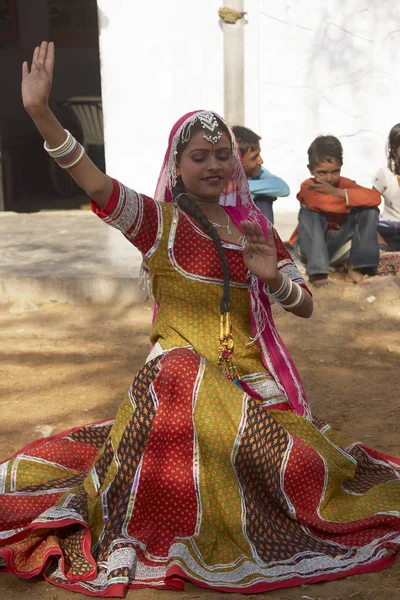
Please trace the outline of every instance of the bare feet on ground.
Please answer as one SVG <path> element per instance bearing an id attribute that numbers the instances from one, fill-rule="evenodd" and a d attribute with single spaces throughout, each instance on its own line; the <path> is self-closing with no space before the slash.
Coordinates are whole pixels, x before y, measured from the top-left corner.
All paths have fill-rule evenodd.
<path id="1" fill-rule="evenodd" d="M 360 283 L 365 280 L 369 278 L 369 275 L 360 273 L 361 272 L 351 269 L 349 269 L 345 277 L 346 282 L 355 284 Z"/>
<path id="2" fill-rule="evenodd" d="M 309 280 L 312 285 L 316 287 L 328 287 L 334 285 L 334 281 L 330 280 L 327 274 L 319 274 L 317 275 L 313 275 L 309 277 Z"/>

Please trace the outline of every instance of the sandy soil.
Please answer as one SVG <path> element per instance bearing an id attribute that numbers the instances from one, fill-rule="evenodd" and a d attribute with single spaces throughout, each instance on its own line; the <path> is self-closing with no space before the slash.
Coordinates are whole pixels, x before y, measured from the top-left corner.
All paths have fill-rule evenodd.
<path id="1" fill-rule="evenodd" d="M 80 424 L 113 416 L 135 372 L 141 366 L 149 348 L 147 337 L 151 316 L 151 303 L 128 308 L 60 305 L 55 303 L 40 306 L 34 312 L 12 313 L 9 305 L 0 306 L 0 359 L 1 363 L 0 396 L 1 415 L 0 430 L 0 454 L 1 460 L 38 437 L 49 435 Z M 400 334 L 400 278 L 376 278 L 357 286 L 342 285 L 315 291 L 316 310 L 311 320 L 302 320 L 277 309 L 276 321 L 301 373 L 313 411 L 349 436 L 393 454 L 400 455 L 400 445 L 398 431 Z M 394 600 L 400 598 L 400 569 L 398 564 L 390 570 L 327 583 L 276 591 L 257 597 L 269 600 L 373 600 Z M 52 586 L 43 581 L 21 581 L 7 574 L 0 574 L 0 599 L 19 600 L 30 597 L 34 600 L 68 600 L 78 596 Z M 215 600 L 244 598 L 238 594 L 225 595 L 188 586 L 184 593 L 145 590 L 128 592 L 128 598 L 179 600 Z"/>

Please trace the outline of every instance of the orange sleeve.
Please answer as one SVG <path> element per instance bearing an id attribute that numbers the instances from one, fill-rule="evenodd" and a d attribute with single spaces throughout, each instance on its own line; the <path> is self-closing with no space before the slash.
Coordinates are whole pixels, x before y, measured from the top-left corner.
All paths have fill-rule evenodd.
<path id="1" fill-rule="evenodd" d="M 310 210 L 318 212 L 335 213 L 347 213 L 348 211 L 345 200 L 340 197 L 321 193 L 315 190 L 309 188 L 309 184 L 314 180 L 308 179 L 302 183 L 301 188 L 297 196 L 297 197 L 301 204 L 305 206 Z"/>
<path id="2" fill-rule="evenodd" d="M 340 187 L 347 190 L 348 204 L 349 208 L 364 207 L 377 207 L 381 202 L 381 196 L 377 190 L 363 187 L 359 185 L 354 181 L 345 178 L 341 178 Z"/>

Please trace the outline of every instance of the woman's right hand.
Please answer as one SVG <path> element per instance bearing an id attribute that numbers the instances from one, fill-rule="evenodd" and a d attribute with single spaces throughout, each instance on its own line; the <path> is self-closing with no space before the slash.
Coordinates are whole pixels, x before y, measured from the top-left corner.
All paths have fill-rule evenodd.
<path id="1" fill-rule="evenodd" d="M 24 62 L 22 68 L 22 98 L 24 107 L 29 114 L 34 114 L 37 110 L 46 109 L 48 106 L 49 97 L 52 85 L 54 65 L 54 42 L 49 43 L 44 41 L 40 47 L 36 47 L 34 51 L 30 71 L 27 60 Z"/>

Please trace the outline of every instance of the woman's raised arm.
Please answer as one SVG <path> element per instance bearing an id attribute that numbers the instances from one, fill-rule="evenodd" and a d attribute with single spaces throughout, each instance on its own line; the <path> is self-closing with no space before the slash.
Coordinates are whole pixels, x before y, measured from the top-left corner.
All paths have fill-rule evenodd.
<path id="1" fill-rule="evenodd" d="M 78 184 L 101 209 L 106 206 L 113 188 L 113 184 L 111 178 L 98 169 L 85 153 L 80 159 L 80 147 L 72 147 L 66 132 L 49 107 L 49 97 L 51 92 L 55 55 L 54 44 L 43 41 L 41 46 L 34 49 L 31 68 L 25 60 L 22 67 L 22 98 L 24 106 L 46 143 L 48 150 L 61 148 L 59 160 L 64 162 L 68 171 Z M 72 166 L 68 167 L 69 158 Z M 78 161 L 73 165 L 76 156 Z"/>

